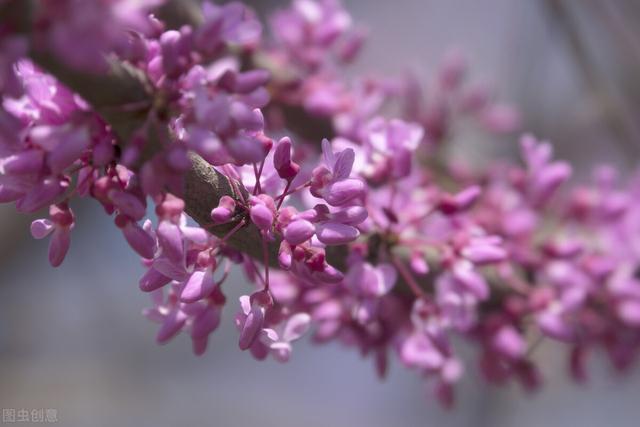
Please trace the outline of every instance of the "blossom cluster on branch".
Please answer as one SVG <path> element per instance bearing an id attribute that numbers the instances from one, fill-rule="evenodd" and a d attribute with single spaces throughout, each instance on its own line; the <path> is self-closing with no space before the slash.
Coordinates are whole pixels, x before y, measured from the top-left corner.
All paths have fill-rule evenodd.
<path id="1" fill-rule="evenodd" d="M 501 383 L 514 379 L 530 390 L 542 381 L 528 351 L 542 336 L 567 344 L 570 373 L 578 380 L 585 379 L 587 354 L 602 347 L 619 370 L 629 367 L 640 345 L 640 210 L 637 179 L 621 182 L 612 168 L 598 168 L 591 183 L 569 186 L 570 164 L 553 159 L 552 146 L 527 134 L 520 139 L 522 162 L 497 161 L 484 171 L 464 167 L 448 158 L 443 147 L 452 142 L 455 123 L 471 119 L 480 131 L 497 134 L 518 132 L 520 119 L 516 109 L 495 101 L 486 88 L 468 83 L 465 59 L 457 50 L 446 56 L 425 93 L 415 75 L 346 77 L 343 68 L 355 59 L 367 36 L 337 0 L 294 0 L 289 8 L 274 13 L 265 32 L 255 13 L 241 3 L 203 4 L 197 19 L 174 28 L 159 19 L 164 0 L 3 0 L 0 10 L 8 19 L 0 19 L 0 203 L 14 203 L 18 212 L 33 213 L 48 209 L 48 216 L 31 223 L 34 238 L 49 238 L 49 261 L 55 268 L 65 260 L 77 216 L 71 208 L 77 198 L 88 197 L 99 202 L 146 268 L 138 286 L 153 300 L 145 315 L 160 325 L 156 341 L 163 344 L 182 331 L 191 337 L 195 354 L 202 354 L 226 304 L 236 304 L 239 347 L 259 359 L 289 360 L 293 342 L 308 332 L 316 342 L 338 341 L 374 359 L 377 373 L 384 377 L 391 354 L 426 378 L 443 404 L 450 405 L 465 366 L 455 349 L 462 342 L 473 344 L 479 369 L 488 382 Z M 237 302 L 227 302 L 224 292 L 228 276 L 234 264 L 242 267 L 252 285 Z"/>

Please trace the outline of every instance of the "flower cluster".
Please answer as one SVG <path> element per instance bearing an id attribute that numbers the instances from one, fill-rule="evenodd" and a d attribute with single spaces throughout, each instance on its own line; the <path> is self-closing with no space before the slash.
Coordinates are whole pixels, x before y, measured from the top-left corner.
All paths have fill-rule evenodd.
<path id="1" fill-rule="evenodd" d="M 139 282 L 140 290 L 150 294 L 153 305 L 144 314 L 160 326 L 156 341 L 165 343 L 182 331 L 191 337 L 195 355 L 205 352 L 210 334 L 220 326 L 228 275 L 234 266 L 241 266 L 252 285 L 237 303 L 238 346 L 258 359 L 290 360 L 293 343 L 309 331 L 314 342 L 339 341 L 373 357 L 378 374 L 384 376 L 390 355 L 432 382 L 437 396 L 445 406 L 454 402 L 454 386 L 470 364 L 459 356 L 455 344 L 461 339 L 476 345 L 478 368 L 489 382 L 502 383 L 512 379 L 534 389 L 543 379 L 529 353 L 542 337 L 563 342 L 570 348 L 571 374 L 580 381 L 586 376 L 586 356 L 592 348 L 604 347 L 617 369 L 630 367 L 640 347 L 640 228 L 639 179 L 624 184 L 611 168 L 598 168 L 592 183 L 568 186 L 573 171 L 568 163 L 554 159 L 551 145 L 526 134 L 521 140 L 521 162 L 495 162 L 485 172 L 466 169 L 433 151 L 452 139 L 454 120 L 471 116 L 492 133 L 508 133 L 520 125 L 517 111 L 491 99 L 486 89 L 464 85 L 466 63 L 458 52 L 446 57 L 425 97 L 415 77 L 346 79 L 341 67 L 356 58 L 365 36 L 337 0 L 297 0 L 271 17 L 271 37 L 264 37 L 257 16 L 241 3 L 203 4 L 200 19 L 173 29 L 151 14 L 164 2 L 157 0 L 42 1 L 31 13 L 35 25 L 31 36 L 0 21 L 0 203 L 14 203 L 18 212 L 37 213 L 48 207 L 48 217 L 33 221 L 30 232 L 37 240 L 50 236 L 49 261 L 55 268 L 68 253 L 76 217 L 71 207 L 79 196 L 98 201 L 142 261 L 145 272 Z M 102 87 L 88 87 L 79 80 L 115 79 L 109 64 L 120 64 L 149 98 L 130 105 L 95 105 Z M 46 50 L 65 65 L 41 56 L 29 59 L 28 53 Z M 25 5 L 18 0 L 9 0 L 4 7 Z"/>

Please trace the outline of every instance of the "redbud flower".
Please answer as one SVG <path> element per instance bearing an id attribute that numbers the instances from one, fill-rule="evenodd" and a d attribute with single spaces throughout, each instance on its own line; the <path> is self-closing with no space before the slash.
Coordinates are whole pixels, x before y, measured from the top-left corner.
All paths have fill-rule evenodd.
<path id="1" fill-rule="evenodd" d="M 394 267 L 388 264 L 381 264 L 374 266 L 369 263 L 361 262 L 351 267 L 345 278 L 345 284 L 351 287 L 358 292 L 370 297 L 379 297 L 388 293 L 396 283 L 397 277 L 397 273 Z"/>
<path id="2" fill-rule="evenodd" d="M 338 153 L 334 153 L 328 140 L 324 139 L 322 145 L 324 161 L 324 166 L 314 169 L 312 181 L 311 191 L 314 196 L 324 198 L 331 206 L 343 206 L 355 199 L 362 196 L 364 192 L 364 185 L 362 181 L 353 178 L 349 178 L 353 165 L 355 155 L 353 149 L 346 149 Z"/>
<path id="3" fill-rule="evenodd" d="M 74 217 L 73 213 L 69 207 L 65 205 L 51 205 L 49 211 L 50 219 L 41 219 L 33 221 L 31 225 L 31 231 L 33 238 L 40 239 L 52 234 L 49 247 L 49 262 L 54 267 L 58 267 L 63 261 L 68 251 L 70 244 L 70 232 L 74 225 Z"/>
<path id="4" fill-rule="evenodd" d="M 236 208 L 236 204 L 235 200 L 231 197 L 226 195 L 221 197 L 217 207 L 212 210 L 211 215 L 212 220 L 217 224 L 220 224 L 228 222 L 232 219 Z"/>
<path id="5" fill-rule="evenodd" d="M 296 313 L 274 328 L 267 328 L 263 329 L 263 340 L 270 350 L 275 359 L 281 362 L 288 362 L 292 350 L 291 343 L 301 337 L 306 333 L 310 326 L 311 318 L 307 313 Z"/>
<path id="6" fill-rule="evenodd" d="M 266 231 L 270 230 L 274 220 L 273 208 L 274 204 L 272 199 L 268 199 L 266 203 L 264 198 L 253 197 L 249 200 L 251 205 L 250 212 L 250 217 L 253 223 L 262 231 Z"/>
<path id="7" fill-rule="evenodd" d="M 286 137 L 279 141 L 276 147 L 273 159 L 274 166 L 279 175 L 282 179 L 291 180 L 297 175 L 300 169 L 300 166 L 291 160 L 291 140 Z"/>
<path id="8" fill-rule="evenodd" d="M 236 318 L 236 324 L 240 331 L 239 347 L 242 351 L 252 347 L 262 332 L 265 320 L 265 316 L 268 309 L 273 305 L 273 301 L 268 291 L 259 291 L 250 296 L 244 295 L 240 297 L 241 311 Z"/>
<path id="9" fill-rule="evenodd" d="M 286 241 L 292 245 L 296 245 L 304 242 L 311 238 L 315 233 L 316 230 L 314 225 L 310 222 L 306 220 L 302 219 L 292 221 L 285 229 L 284 232 L 284 237 Z"/>

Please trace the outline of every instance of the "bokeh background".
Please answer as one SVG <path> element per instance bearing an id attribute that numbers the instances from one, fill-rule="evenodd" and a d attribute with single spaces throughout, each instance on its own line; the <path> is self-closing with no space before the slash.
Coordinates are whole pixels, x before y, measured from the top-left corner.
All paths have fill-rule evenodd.
<path id="1" fill-rule="evenodd" d="M 480 383 L 472 365 L 461 387 L 457 408 L 449 412 L 440 409 L 418 376 L 394 364 L 386 381 L 377 380 L 370 362 L 336 345 L 317 347 L 304 340 L 296 346 L 291 363 L 283 366 L 272 361 L 258 363 L 237 349 L 237 334 L 233 325 L 234 304 L 228 304 L 221 328 L 213 335 L 208 353 L 198 359 L 191 354 L 189 341 L 183 336 L 160 348 L 154 342 L 156 327 L 139 314 L 149 301 L 136 287 L 142 270 L 137 257 L 95 203 L 77 203 L 78 219 L 71 250 L 63 266 L 54 270 L 47 264 L 46 243 L 31 240 L 27 229 L 31 219 L 16 214 L 11 206 L 0 206 L 0 408 L 56 408 L 59 426 L 303 426 L 307 427 L 378 426 L 637 426 L 640 418 L 640 370 L 624 376 L 616 375 L 599 356 L 591 362 L 589 384 L 577 386 L 567 380 L 563 349 L 545 340 L 532 354 L 541 364 L 546 385 L 539 393 L 527 394 L 517 387 L 493 388 Z M 640 109 L 640 30 L 640 2 L 634 1 L 482 0 L 345 0 L 355 19 L 370 29 L 369 42 L 361 60 L 351 70 L 395 74 L 411 68 L 427 79 L 449 47 L 459 47 L 468 54 L 472 80 L 490 83 L 500 98 L 520 106 L 526 129 L 553 141 L 559 155 L 578 165 L 579 175 L 587 176 L 590 168 L 604 161 L 616 165 L 623 173 L 637 165 L 640 142 L 637 129 Z M 496 142 L 470 136 L 462 141 L 462 156 L 512 156 L 516 150 L 516 137 Z M 228 297 L 233 301 L 249 287 L 239 272 L 227 284 Z M 261 12 L 286 5 L 287 1 L 253 1 Z"/>

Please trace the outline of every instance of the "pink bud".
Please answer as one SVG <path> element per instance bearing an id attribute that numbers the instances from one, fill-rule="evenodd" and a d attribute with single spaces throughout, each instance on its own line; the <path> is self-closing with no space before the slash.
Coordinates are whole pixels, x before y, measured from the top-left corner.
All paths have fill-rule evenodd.
<path id="1" fill-rule="evenodd" d="M 50 241 L 49 250 L 49 260 L 50 264 L 54 267 L 58 267 L 63 261 L 70 246 L 70 233 L 68 229 L 64 228 L 56 228 L 53 233 Z"/>
<path id="2" fill-rule="evenodd" d="M 291 161 L 291 148 L 292 144 L 290 138 L 284 136 L 277 144 L 275 149 L 274 154 L 273 160 L 275 169 L 278 170 L 288 165 Z"/>
<path id="3" fill-rule="evenodd" d="M 344 278 L 343 273 L 332 266 L 326 263 L 322 266 L 322 270 L 316 275 L 321 281 L 329 283 L 337 283 L 341 282 Z"/>
<path id="4" fill-rule="evenodd" d="M 291 249 L 289 245 L 286 241 L 282 241 L 279 248 L 278 259 L 279 264 L 282 269 L 288 270 L 291 268 L 292 260 L 292 254 Z"/>
<path id="5" fill-rule="evenodd" d="M 187 315 L 182 311 L 178 309 L 176 309 L 169 313 L 165 319 L 160 329 L 156 338 L 157 342 L 161 344 L 165 343 L 178 334 L 184 325 L 187 319 Z"/>
<path id="6" fill-rule="evenodd" d="M 562 341 L 571 341 L 574 336 L 573 328 L 563 319 L 561 313 L 557 313 L 548 309 L 538 315 L 537 319 L 537 323 L 541 331 L 546 335 Z"/>
<path id="7" fill-rule="evenodd" d="M 640 327 L 640 301 L 634 300 L 627 300 L 629 301 L 624 301 L 618 305 L 617 310 L 618 315 L 623 322 L 628 325 L 634 327 Z"/>
<path id="8" fill-rule="evenodd" d="M 264 118 L 260 109 L 251 109 L 243 103 L 237 102 L 231 103 L 230 113 L 237 126 L 242 129 L 255 132 L 263 130 L 264 126 Z"/>
<path id="9" fill-rule="evenodd" d="M 439 207 L 442 212 L 446 214 L 452 214 L 469 209 L 481 194 L 480 186 L 474 185 L 463 190 L 452 196 L 447 194 L 442 196 Z"/>
<path id="10" fill-rule="evenodd" d="M 176 219 L 184 212 L 185 204 L 183 200 L 177 197 L 170 194 L 167 194 L 162 202 L 156 206 L 156 213 L 159 218 L 167 220 Z"/>
<path id="11" fill-rule="evenodd" d="M 504 325 L 494 334 L 492 341 L 494 348 L 504 355 L 512 359 L 518 359 L 524 356 L 526 351 L 526 344 L 521 335 L 517 332 L 513 326 L 508 325 Z"/>
<path id="12" fill-rule="evenodd" d="M 192 347 L 193 351 L 196 356 L 200 356 L 204 354 L 206 350 L 208 343 L 208 336 L 204 336 L 206 337 L 200 338 L 192 339 Z"/>
<path id="13" fill-rule="evenodd" d="M 160 288 L 164 286 L 170 282 L 172 279 L 162 274 L 154 268 L 150 268 L 139 281 L 139 288 L 144 292 L 151 292 Z"/>
<path id="14" fill-rule="evenodd" d="M 366 220 L 368 213 L 365 207 L 359 206 L 351 206 L 343 209 L 337 212 L 331 214 L 332 221 L 354 226 L 359 224 Z"/>
<path id="15" fill-rule="evenodd" d="M 488 264 L 503 261 L 507 256 L 506 251 L 502 248 L 497 246 L 486 244 L 475 244 L 464 248 L 461 252 L 462 256 L 463 256 L 475 264 Z"/>
<path id="16" fill-rule="evenodd" d="M 230 221 L 233 216 L 233 210 L 230 209 L 224 206 L 219 206 L 213 209 L 211 213 L 211 218 L 215 224 L 222 224 Z"/>
<path id="17" fill-rule="evenodd" d="M 44 152 L 41 150 L 33 149 L 14 154 L 5 158 L 0 161 L 0 172 L 11 175 L 28 174 L 38 173 L 42 168 L 44 163 Z"/>
<path id="18" fill-rule="evenodd" d="M 215 286 L 215 282 L 211 270 L 198 270 L 193 272 L 186 282 L 180 296 L 181 301 L 188 303 L 192 303 L 200 300 L 208 296 L 213 290 Z"/>
<path id="19" fill-rule="evenodd" d="M 155 243 L 151 236 L 136 223 L 131 221 L 123 220 L 118 221 L 118 216 L 116 219 L 116 223 L 122 230 L 126 240 L 133 249 L 141 256 L 146 259 L 151 259 L 154 257 L 155 249 Z M 117 222 L 126 222 L 121 227 Z"/>
<path id="20" fill-rule="evenodd" d="M 262 141 L 255 137 L 243 134 L 240 134 L 230 139 L 227 148 L 232 156 L 236 163 L 240 165 L 244 164 L 257 163 L 263 160 L 268 151 L 263 144 Z"/>
<path id="21" fill-rule="evenodd" d="M 23 194 L 14 190 L 8 188 L 6 185 L 0 184 L 0 203 L 4 203 L 13 202 L 17 200 L 24 195 Z"/>
<path id="22" fill-rule="evenodd" d="M 186 271 L 183 262 L 175 262 L 165 257 L 157 257 L 153 260 L 152 267 L 156 270 L 163 275 L 179 282 L 183 282 L 189 275 Z"/>
<path id="23" fill-rule="evenodd" d="M 250 217 L 253 223 L 261 230 L 266 231 L 270 229 L 273 222 L 274 217 L 272 211 L 264 204 L 259 203 L 250 208 Z"/>
<path id="24" fill-rule="evenodd" d="M 318 240 L 328 245 L 338 245 L 348 243 L 354 241 L 359 236 L 359 232 L 357 228 L 348 225 L 335 222 L 327 222 L 319 225 L 317 229 L 317 234 Z"/>
<path id="25" fill-rule="evenodd" d="M 180 44 L 181 34 L 177 31 L 171 30 L 162 34 L 160 38 L 160 43 L 162 55 L 162 66 L 164 71 L 168 76 L 173 78 L 179 76 L 182 70 L 182 67 L 180 63 Z"/>
<path id="26" fill-rule="evenodd" d="M 46 178 L 36 186 L 28 193 L 16 202 L 16 209 L 21 212 L 32 213 L 52 203 L 56 198 L 62 194 L 69 185 L 68 181 L 55 178 Z"/>
<path id="27" fill-rule="evenodd" d="M 425 259 L 423 254 L 419 252 L 412 252 L 410 260 L 410 264 L 411 268 L 415 273 L 423 275 L 427 274 L 429 271 L 429 267 Z"/>
<path id="28" fill-rule="evenodd" d="M 170 260 L 176 262 L 182 261 L 184 257 L 184 241 L 179 227 L 175 224 L 169 221 L 161 221 L 157 230 L 157 235 L 159 243 L 162 249 L 162 253 Z"/>
<path id="29" fill-rule="evenodd" d="M 462 262 L 456 265 L 453 270 L 453 274 L 456 280 L 466 288 L 471 293 L 480 300 L 485 300 L 489 297 L 490 291 L 487 283 L 483 277 L 477 272 L 473 268 L 468 262 Z"/>
<path id="30" fill-rule="evenodd" d="M 567 162 L 555 162 L 542 169 L 533 184 L 532 195 L 536 203 L 542 203 L 549 199 L 561 184 L 565 182 L 572 175 L 572 168 Z"/>
<path id="31" fill-rule="evenodd" d="M 356 198 L 361 197 L 364 193 L 364 183 L 357 179 L 347 179 L 338 181 L 331 184 L 323 191 L 325 200 L 332 206 L 342 206 Z"/>
<path id="32" fill-rule="evenodd" d="M 191 327 L 191 337 L 194 339 L 200 339 L 206 337 L 217 328 L 220 322 L 220 310 L 215 306 L 210 304 L 204 311 L 196 316 Z"/>
<path id="33" fill-rule="evenodd" d="M 145 217 L 146 208 L 143 202 L 137 197 L 129 192 L 116 190 L 112 190 L 107 194 L 113 204 L 118 209 L 120 213 L 124 214 L 137 221 Z"/>
<path id="34" fill-rule="evenodd" d="M 47 161 L 51 169 L 54 173 L 58 173 L 70 166 L 77 160 L 89 146 L 90 142 L 90 138 L 86 130 L 71 132 L 65 135 L 54 149 L 48 155 Z"/>
<path id="35" fill-rule="evenodd" d="M 282 179 L 291 180 L 297 175 L 300 169 L 299 165 L 291 161 L 291 140 L 286 137 L 280 140 L 277 145 L 274 154 L 274 166 L 279 175 Z"/>
<path id="36" fill-rule="evenodd" d="M 93 161 L 93 165 L 100 167 L 106 166 L 110 162 L 114 159 L 115 150 L 111 140 L 106 138 L 103 138 L 97 143 L 93 149 L 92 153 Z"/>
<path id="37" fill-rule="evenodd" d="M 245 350 L 252 346 L 252 345 L 258 337 L 260 332 L 262 329 L 264 321 L 264 308 L 257 306 L 253 306 L 247 316 L 242 327 L 239 342 L 239 346 L 241 350 Z"/>
<path id="38" fill-rule="evenodd" d="M 304 219 L 300 219 L 292 222 L 285 228 L 284 233 L 284 237 L 287 242 L 292 245 L 298 245 L 306 241 L 312 237 L 315 233 L 315 229 L 314 225 L 310 222 Z"/>
<path id="39" fill-rule="evenodd" d="M 233 88 L 236 93 L 247 94 L 266 84 L 270 78 L 270 74 L 268 71 L 259 69 L 240 73 L 236 75 Z"/>

